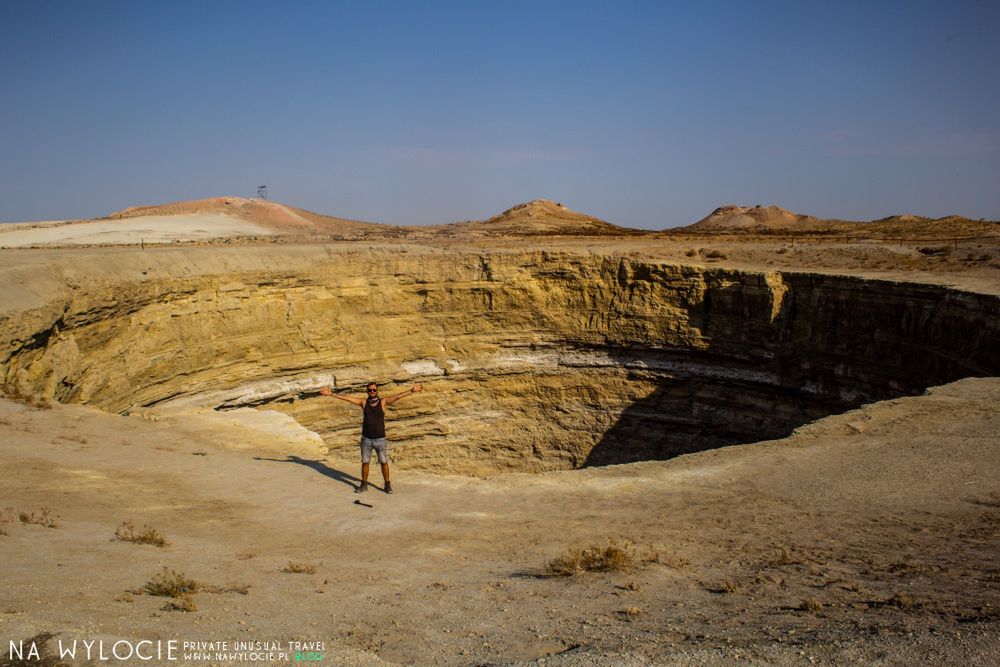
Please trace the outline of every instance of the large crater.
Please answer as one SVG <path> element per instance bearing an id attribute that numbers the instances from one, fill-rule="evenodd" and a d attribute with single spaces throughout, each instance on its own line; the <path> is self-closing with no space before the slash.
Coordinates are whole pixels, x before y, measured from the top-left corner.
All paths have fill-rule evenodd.
<path id="1" fill-rule="evenodd" d="M 197 268 L 75 275 L 74 283 L 39 307 L 7 313 L 0 322 L 4 338 L 0 359 L 6 387 L 66 402 L 80 402 L 118 413 L 180 408 L 224 410 L 248 406 L 284 412 L 322 437 L 329 449 L 354 455 L 360 418 L 349 405 L 317 395 L 326 383 L 358 396 L 369 379 L 379 380 L 387 394 L 419 380 L 428 391 L 393 405 L 388 422 L 396 462 L 407 467 L 469 474 L 556 469 L 665 458 L 724 445 L 778 437 L 809 421 L 871 401 L 912 394 L 962 377 L 997 375 L 1000 368 L 1000 299 L 936 286 L 827 275 L 697 268 L 627 258 L 544 253 L 444 253 L 425 249 L 332 252 L 317 250 L 265 271 L 244 260 L 254 250 L 233 249 L 216 254 L 218 265 Z M 130 261 L 137 270 L 150 256 L 137 254 Z"/>

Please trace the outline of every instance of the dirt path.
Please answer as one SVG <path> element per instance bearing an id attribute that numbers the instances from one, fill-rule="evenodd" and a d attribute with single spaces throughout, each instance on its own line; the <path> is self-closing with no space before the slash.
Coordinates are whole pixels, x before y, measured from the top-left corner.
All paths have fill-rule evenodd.
<path id="1" fill-rule="evenodd" d="M 328 664 L 502 664 L 551 657 L 546 664 L 729 664 L 738 656 L 776 663 L 869 661 L 980 664 L 1000 658 L 1000 481 L 1000 380 L 964 380 L 922 396 L 879 403 L 806 426 L 786 440 L 710 451 L 665 462 L 479 480 L 394 470 L 394 496 L 374 490 L 360 498 L 373 507 L 355 505 L 353 464 L 229 450 L 226 432 L 189 434 L 158 424 L 68 405 L 39 409 L 0 399 L 0 507 L 7 507 L 0 543 L 3 564 L 0 624 L 1 644 L 49 632 L 59 637 L 196 640 L 324 641 Z M 628 571 L 544 577 L 546 563 L 576 548 L 607 544 L 609 539 L 632 541 L 636 564 Z M 200 592 L 191 596 L 197 611 L 165 611 L 169 599 L 136 593 L 165 567 L 220 589 L 248 587 L 245 592 Z M 116 528 L 127 520 L 157 528 L 171 543 L 162 548 L 113 540 Z M 17 512 L 41 514 L 43 506 L 59 517 L 57 529 L 19 522 Z M 286 574 L 290 562 L 315 567 L 315 573 Z"/>

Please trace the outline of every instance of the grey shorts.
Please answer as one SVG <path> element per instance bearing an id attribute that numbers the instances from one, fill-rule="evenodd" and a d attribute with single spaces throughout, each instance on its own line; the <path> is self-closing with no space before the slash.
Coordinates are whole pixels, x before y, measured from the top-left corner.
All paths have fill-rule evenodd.
<path id="1" fill-rule="evenodd" d="M 370 463 L 373 449 L 377 452 L 377 457 L 380 464 L 384 464 L 388 462 L 387 456 L 388 442 L 385 437 L 372 439 L 362 436 L 360 444 L 361 448 L 361 457 L 362 463 L 366 464 Z"/>

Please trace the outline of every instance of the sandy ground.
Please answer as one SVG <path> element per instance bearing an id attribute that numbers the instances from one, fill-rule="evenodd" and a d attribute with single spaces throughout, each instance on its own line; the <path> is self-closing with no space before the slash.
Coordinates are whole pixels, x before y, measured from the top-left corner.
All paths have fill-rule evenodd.
<path id="1" fill-rule="evenodd" d="M 48 223 L 9 225 L 0 225 L 0 247 L 14 247 L 57 245 L 168 243 L 176 241 L 190 241 L 241 236 L 270 235 L 274 232 L 260 225 L 224 214 L 194 214 L 190 215 L 150 216 L 119 220 L 70 221 Z"/>
<path id="2" fill-rule="evenodd" d="M 247 449 L 240 431 L 157 423 L 76 406 L 41 408 L 0 398 L 0 667 L 9 664 L 7 643 L 51 633 L 58 639 L 218 641 L 323 642 L 324 664 L 385 665 L 545 664 L 549 665 L 830 664 L 996 664 L 1000 659 L 1000 379 L 967 379 L 917 397 L 878 403 L 803 427 L 788 439 L 716 450 L 660 462 L 480 480 L 394 469 L 395 495 L 372 491 L 355 505 L 356 462 Z M 493 251 L 558 250 L 625 254 L 712 267 L 800 270 L 943 284 L 1000 295 L 1000 248 L 989 240 L 965 245 L 693 238 L 668 240 L 588 239 L 493 240 L 468 247 Z M 102 271 L 149 281 L 175 273 L 180 262 L 186 274 L 295 266 L 327 252 L 330 246 L 268 245 L 249 253 L 226 247 L 25 249 L 0 251 L 5 280 L 0 311 L 31 308 Z M 610 539 L 631 543 L 635 562 L 626 571 L 545 577 L 545 564 L 577 548 L 606 545 Z M 170 601 L 142 591 L 166 567 L 215 589 L 192 594 L 193 611 L 169 610 Z M 157 529 L 171 542 L 163 548 L 114 540 L 123 521 Z M 442 253 L 440 248 L 381 242 L 364 247 Z M 236 664 L 228 660 L 192 659 L 158 664 Z M 57 517 L 57 528 L 38 525 L 44 507 Z M 291 562 L 315 567 L 315 573 L 284 573 Z M 97 223 L 119 227 L 135 219 Z"/>
<path id="3" fill-rule="evenodd" d="M 36 407 L 0 399 L 0 424 L 4 433 L 0 480 L 2 576 L 0 626 L 1 644 L 53 632 L 57 639 L 324 642 L 325 664 L 608 664 L 858 664 L 991 664 L 1000 656 L 1000 413 L 1000 379 L 969 379 L 929 391 L 928 395 L 877 403 L 803 427 L 788 439 L 709 451 L 672 460 L 536 475 L 519 474 L 481 480 L 394 470 L 395 494 L 354 494 L 357 469 L 341 462 L 233 450 L 225 432 L 207 435 L 79 406 Z M 609 539 L 631 542 L 636 563 L 624 571 L 546 577 L 545 564 L 575 548 L 606 545 Z M 169 600 L 141 592 L 166 567 L 219 590 L 193 594 L 194 611 L 168 610 Z M 114 540 L 123 521 L 157 528 L 170 542 L 163 548 Z M 58 527 L 20 522 L 18 512 L 40 514 L 45 506 Z M 315 567 L 313 573 L 283 573 L 292 562 Z M 209 664 L 213 661 L 182 660 L 168 664 Z"/>

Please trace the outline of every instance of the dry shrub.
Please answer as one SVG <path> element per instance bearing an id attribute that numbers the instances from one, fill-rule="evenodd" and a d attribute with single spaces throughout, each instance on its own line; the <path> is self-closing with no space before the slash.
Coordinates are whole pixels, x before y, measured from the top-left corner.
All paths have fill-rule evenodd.
<path id="1" fill-rule="evenodd" d="M 143 592 L 149 595 L 178 598 L 200 591 L 200 583 L 164 566 L 161 573 L 145 584 Z"/>
<path id="2" fill-rule="evenodd" d="M 255 558 L 258 554 L 252 550 L 248 550 L 243 552 L 236 554 L 236 558 L 240 560 L 249 560 Z"/>
<path id="3" fill-rule="evenodd" d="M 115 538 L 120 541 L 125 541 L 140 544 L 150 544 L 159 547 L 163 547 L 170 543 L 166 539 L 157 529 L 146 526 L 137 531 L 132 521 L 126 521 L 116 529 Z"/>
<path id="4" fill-rule="evenodd" d="M 775 556 L 767 562 L 767 566 L 775 566 L 798 565 L 802 564 L 803 562 L 801 558 L 794 555 L 790 548 L 782 546 L 778 550 Z"/>
<path id="5" fill-rule="evenodd" d="M 29 513 L 21 511 L 17 515 L 21 523 L 26 524 L 34 524 L 44 526 L 50 528 L 55 528 L 59 527 L 58 518 L 51 515 L 51 509 L 43 507 L 38 515 L 33 512 Z"/>
<path id="6" fill-rule="evenodd" d="M 720 251 L 716 250 L 709 250 L 704 256 L 711 259 L 725 259 L 728 257 Z"/>
<path id="7" fill-rule="evenodd" d="M 815 612 L 821 610 L 823 606 L 815 597 L 810 597 L 805 600 L 798 606 L 801 611 Z"/>
<path id="8" fill-rule="evenodd" d="M 896 607 L 904 610 L 917 608 L 918 604 L 911 596 L 904 592 L 900 593 L 897 593 L 883 602 L 883 604 Z"/>
<path id="9" fill-rule="evenodd" d="M 706 586 L 706 590 L 714 593 L 723 594 L 732 594 L 739 593 L 743 590 L 743 586 L 738 582 L 731 579 L 726 579 L 713 586 Z"/>
<path id="10" fill-rule="evenodd" d="M 548 574 L 556 576 L 570 576 L 590 572 L 624 571 L 631 568 L 637 561 L 632 544 L 628 542 L 621 543 L 611 540 L 606 547 L 593 546 L 583 549 L 572 550 L 567 555 L 550 561 L 545 569 Z"/>
<path id="11" fill-rule="evenodd" d="M 0 511 L 0 523 L 10 523 L 14 522 L 17 517 L 15 510 L 11 507 L 6 507 Z"/>
<path id="12" fill-rule="evenodd" d="M 162 609 L 164 611 L 171 611 L 192 612 L 197 611 L 197 607 L 190 595 L 185 594 L 168 602 Z"/>
<path id="13" fill-rule="evenodd" d="M 699 251 L 692 248 L 693 249 L 688 249 L 685 253 L 686 256 L 691 257 L 698 255 Z"/>
<path id="14" fill-rule="evenodd" d="M 317 565 L 308 563 L 298 563 L 289 561 L 288 565 L 282 569 L 283 572 L 301 574 L 315 574 L 317 570 Z"/>
<path id="15" fill-rule="evenodd" d="M 41 397 L 22 391 L 21 387 L 15 383 L 11 382 L 7 382 L 0 386 L 0 390 L 6 398 L 37 409 L 51 409 L 52 403 L 46 398 Z"/>
<path id="16" fill-rule="evenodd" d="M 227 584 L 223 586 L 205 585 L 201 585 L 199 591 L 207 593 L 219 594 L 230 593 L 235 593 L 247 596 L 250 586 L 246 584 Z"/>

